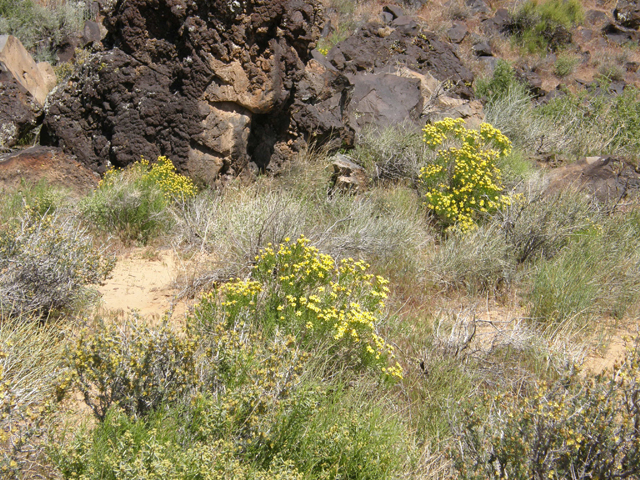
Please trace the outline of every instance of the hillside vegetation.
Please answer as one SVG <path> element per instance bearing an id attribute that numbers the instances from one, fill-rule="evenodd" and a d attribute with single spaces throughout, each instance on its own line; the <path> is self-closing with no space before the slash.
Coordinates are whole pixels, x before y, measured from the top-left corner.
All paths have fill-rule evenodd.
<path id="1" fill-rule="evenodd" d="M 600 74 L 593 89 L 572 92 L 538 103 L 511 63 L 502 60 L 472 86 L 484 103 L 486 121 L 474 129 L 461 119 L 444 118 L 420 129 L 409 123 L 359 132 L 354 148 L 340 151 L 363 168 L 366 184 L 360 189 L 340 189 L 332 179 L 331 164 L 337 149 L 325 143 L 304 150 L 277 175 L 258 174 L 252 183 L 240 178 L 206 189 L 179 173 L 169 158 L 144 159 L 123 169 L 108 169 L 95 189 L 81 198 L 44 182 L 2 192 L 0 207 L 0 477 L 10 479 L 154 480 L 277 479 L 595 479 L 640 478 L 640 340 L 633 336 L 640 314 L 640 207 L 632 180 L 616 191 L 593 190 L 591 184 L 554 177 L 559 168 L 586 165 L 585 156 L 606 156 L 618 179 L 637 179 L 640 129 L 640 92 L 631 86 L 613 96 L 610 75 Z M 184 316 L 168 311 L 160 318 L 147 318 L 135 311 L 111 311 L 100 306 L 99 288 L 125 253 L 143 247 L 148 252 L 172 251 L 183 268 L 176 281 L 178 300 L 190 305 Z M 526 3 L 513 12 L 512 51 L 524 56 L 562 50 L 557 34 L 584 20 L 579 2 Z M 364 4 L 333 0 L 335 30 L 318 49 L 330 49 L 360 21 Z M 605 351 L 613 336 L 624 337 L 625 348 L 611 369 L 595 370 L 588 359 Z M 571 76 L 570 60 L 563 66 L 558 55 L 556 66 L 561 77 Z"/>

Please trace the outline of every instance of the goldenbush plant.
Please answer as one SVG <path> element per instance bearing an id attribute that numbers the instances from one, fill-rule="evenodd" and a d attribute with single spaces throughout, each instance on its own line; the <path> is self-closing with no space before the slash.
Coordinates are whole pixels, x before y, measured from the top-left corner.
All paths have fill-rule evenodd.
<path id="1" fill-rule="evenodd" d="M 111 407 L 118 407 L 129 415 L 136 416 L 144 415 L 162 404 L 178 400 L 190 389 L 194 389 L 198 382 L 196 371 L 196 338 L 189 338 L 175 333 L 165 324 L 155 328 L 144 325 L 133 317 L 119 325 L 99 322 L 91 332 L 87 329 L 82 331 L 75 345 L 68 350 L 67 371 L 61 380 L 58 387 L 61 395 L 69 387 L 77 388 L 82 394 L 85 402 L 99 419 L 103 420 Z"/>
<path id="2" fill-rule="evenodd" d="M 379 364 L 382 372 L 392 377 L 402 377 L 402 369 L 396 361 L 387 367 L 386 362 L 394 358 L 393 348 L 379 335 L 378 331 L 388 291 L 386 279 L 368 272 L 369 265 L 362 261 L 347 259 L 337 262 L 330 256 L 320 253 L 304 236 L 294 241 L 287 239 L 277 247 L 267 246 L 256 258 L 256 264 L 252 272 L 252 280 L 230 282 L 221 286 L 217 291 L 204 296 L 196 310 L 196 317 L 204 320 L 223 316 L 231 324 L 240 320 L 255 323 L 266 329 L 281 328 L 295 336 L 306 345 L 328 343 L 330 348 L 324 353 L 344 356 L 353 363 L 352 351 L 360 364 Z"/>
<path id="3" fill-rule="evenodd" d="M 509 154 L 511 150 L 511 143 L 500 131 L 485 123 L 481 125 L 479 131 L 465 128 L 463 119 L 446 119 L 424 127 L 424 142 L 437 154 L 434 162 L 421 169 L 420 178 L 426 190 L 425 197 L 428 208 L 435 214 L 445 228 L 449 229 L 454 228 L 462 232 L 470 231 L 475 225 L 480 215 L 493 212 L 502 207 L 509 204 L 510 200 L 503 192 L 499 170 L 495 164 L 498 159 Z"/>
<path id="4" fill-rule="evenodd" d="M 520 397 L 514 394 L 506 394 L 495 397 L 491 415 L 484 421 L 468 411 L 459 426 L 459 447 L 453 451 L 460 478 L 469 479 L 503 478 L 524 479 L 599 479 L 635 478 L 640 472 L 640 431 L 637 424 L 640 413 L 637 399 L 640 394 L 640 347 L 637 339 L 627 351 L 625 358 L 612 372 L 583 376 L 575 369 L 555 383 L 538 385 L 536 389 Z"/>
<path id="5" fill-rule="evenodd" d="M 88 233 L 69 218 L 58 214 L 42 216 L 31 208 L 27 206 L 20 222 L 0 230 L 0 306 L 2 315 L 17 315 L 32 313 L 42 316 L 70 310 L 91 297 L 89 286 L 99 284 L 106 279 L 114 266 L 114 259 L 96 245 Z"/>
<path id="6" fill-rule="evenodd" d="M 106 172 L 97 189 L 83 203 L 81 208 L 86 218 L 93 224 L 107 232 L 116 232 L 122 241 L 127 244 L 135 242 L 146 244 L 154 237 L 166 230 L 169 226 L 170 215 L 167 208 L 176 200 L 184 201 L 195 196 L 196 188 L 192 181 L 186 177 L 177 173 L 172 163 L 168 158 L 161 156 L 151 167 L 145 158 L 124 169 L 111 169 Z"/>

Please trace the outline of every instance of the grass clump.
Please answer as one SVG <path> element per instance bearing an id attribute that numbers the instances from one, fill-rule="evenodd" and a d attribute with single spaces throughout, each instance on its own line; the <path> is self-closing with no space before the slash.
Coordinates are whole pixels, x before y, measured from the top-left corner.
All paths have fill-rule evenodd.
<path id="1" fill-rule="evenodd" d="M 85 21 L 89 19 L 89 6 L 83 2 L 69 1 L 54 2 L 48 6 L 44 6 L 32 0 L 0 0 L 0 34 L 7 34 L 16 36 L 22 43 L 35 57 L 39 61 L 55 61 L 55 50 L 69 37 L 81 30 Z"/>
<path id="2" fill-rule="evenodd" d="M 498 99 L 505 97 L 510 91 L 515 91 L 521 94 L 525 94 L 526 90 L 524 85 L 516 78 L 515 70 L 506 60 L 499 59 L 496 64 L 493 74 L 490 78 L 484 78 L 476 81 L 475 90 L 476 96 L 486 98 L 489 103 L 493 103 Z"/>
<path id="3" fill-rule="evenodd" d="M 576 67 L 580 62 L 580 60 L 577 56 L 573 55 L 562 54 L 558 56 L 554 65 L 554 71 L 555 75 L 561 78 L 567 77 L 573 73 Z"/>
<path id="4" fill-rule="evenodd" d="M 170 216 L 168 209 L 175 201 L 188 199 L 196 195 L 196 186 L 186 177 L 176 173 L 175 168 L 168 158 L 161 156 L 152 166 L 144 159 L 122 170 L 112 169 L 108 171 L 93 194 L 85 199 L 81 207 L 86 218 L 100 229 L 109 233 L 115 232 L 124 244 L 139 243 L 145 245 L 153 238 L 168 229 Z"/>
<path id="5" fill-rule="evenodd" d="M 20 221 L 0 232 L 0 306 L 2 314 L 11 316 L 32 313 L 39 316 L 46 316 L 71 310 L 92 297 L 89 286 L 101 283 L 109 274 L 114 266 L 114 260 L 96 247 L 93 240 L 85 231 L 69 218 L 58 214 L 42 216 L 26 206 Z"/>
<path id="6" fill-rule="evenodd" d="M 420 132 L 415 125 L 406 125 L 392 126 L 382 130 L 376 129 L 367 129 L 359 136 L 353 156 L 355 161 L 363 166 L 370 177 L 379 182 L 390 181 L 404 181 L 411 183 L 416 181 L 420 172 L 420 166 L 427 162 L 429 151 L 424 143 Z"/>
<path id="7" fill-rule="evenodd" d="M 598 317 L 607 316 L 621 318 L 636 301 L 640 292 L 640 283 L 637 276 L 640 271 L 640 259 L 637 227 L 627 221 L 613 218 L 600 224 L 594 224 L 574 234 L 567 245 L 553 260 L 539 264 L 533 277 L 529 298 L 532 306 L 531 314 L 534 319 L 546 323 L 561 323 L 569 321 L 581 326 L 588 325 Z"/>
<path id="8" fill-rule="evenodd" d="M 640 135 L 640 92 L 634 88 L 626 88 L 621 95 L 612 96 L 604 92 L 591 93 L 586 91 L 575 94 L 570 94 L 559 97 L 539 108 L 540 114 L 552 122 L 568 140 L 565 149 L 569 153 L 574 155 L 605 154 L 617 154 L 624 155 L 635 154 L 640 151 L 638 143 L 635 139 Z"/>
<path id="9" fill-rule="evenodd" d="M 500 178 L 500 172 L 495 164 L 498 159 L 509 154 L 511 150 L 511 142 L 498 130 L 486 123 L 482 124 L 479 131 L 466 129 L 462 119 L 446 119 L 424 127 L 424 141 L 434 151 L 438 149 L 436 158 L 433 163 L 422 168 L 420 178 L 427 191 L 425 195 L 427 205 L 434 213 L 445 228 L 466 232 L 474 227 L 479 216 L 485 213 L 491 213 L 509 203 L 509 198 L 502 194 L 503 188 Z M 461 147 L 450 145 L 457 140 Z M 437 149 L 442 145 L 447 148 Z"/>
<path id="10" fill-rule="evenodd" d="M 43 326 L 29 318 L 22 317 L 3 320 L 0 324 L 0 475 L 4 479 L 22 479 L 49 471 L 44 450 L 46 440 L 51 431 L 54 406 L 50 401 L 55 391 L 55 383 L 59 373 L 62 354 L 61 337 L 58 326 L 48 325 Z"/>
<path id="11" fill-rule="evenodd" d="M 511 31 L 521 46 L 529 53 L 543 53 L 549 50 L 554 51 L 571 42 L 571 29 L 581 23 L 585 17 L 581 3 L 576 0 L 548 0 L 542 3 L 532 0 L 528 0 L 518 9 L 512 17 Z"/>

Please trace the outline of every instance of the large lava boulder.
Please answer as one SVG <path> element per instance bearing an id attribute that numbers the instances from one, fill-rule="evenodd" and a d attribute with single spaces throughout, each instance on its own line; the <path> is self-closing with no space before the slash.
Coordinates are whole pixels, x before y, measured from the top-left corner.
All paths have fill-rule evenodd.
<path id="1" fill-rule="evenodd" d="M 104 41 L 107 51 L 93 55 L 69 81 L 52 94 L 48 103 L 41 137 L 43 143 L 62 147 L 92 169 L 102 173 L 111 164 L 121 168 L 143 157 L 153 158 L 161 154 L 170 157 L 182 172 L 209 182 L 221 173 L 238 173 L 252 160 L 257 168 L 265 168 L 283 149 L 294 148 L 297 140 L 290 132 L 288 109 L 292 103 L 296 84 L 304 75 L 304 67 L 320 33 L 321 9 L 317 0 L 120 0 L 106 21 L 109 32 Z"/>

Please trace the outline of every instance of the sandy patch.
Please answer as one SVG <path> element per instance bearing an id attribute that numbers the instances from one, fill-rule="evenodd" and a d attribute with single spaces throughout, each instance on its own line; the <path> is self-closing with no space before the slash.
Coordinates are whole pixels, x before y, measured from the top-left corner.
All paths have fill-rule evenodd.
<path id="1" fill-rule="evenodd" d="M 145 317 L 159 319 L 166 313 L 173 310 L 173 318 L 183 317 L 188 309 L 186 301 L 177 301 L 176 296 L 178 292 L 174 285 L 178 268 L 178 263 L 173 250 L 162 250 L 156 251 L 137 247 L 118 259 L 111 276 L 99 290 L 102 295 L 102 301 L 100 307 L 112 311 L 125 313 L 135 311 Z"/>

